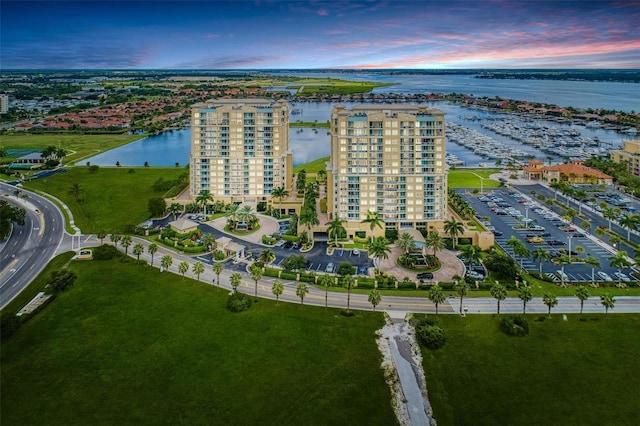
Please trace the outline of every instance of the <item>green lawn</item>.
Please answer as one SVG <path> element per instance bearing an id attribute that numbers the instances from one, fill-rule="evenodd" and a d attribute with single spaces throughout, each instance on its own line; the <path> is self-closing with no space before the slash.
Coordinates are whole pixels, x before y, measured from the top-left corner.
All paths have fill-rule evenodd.
<path id="1" fill-rule="evenodd" d="M 337 424 L 390 425 L 396 423 L 390 403 L 390 392 L 385 382 L 374 332 L 383 325 L 382 313 L 359 312 L 353 317 L 344 317 L 336 310 L 261 300 L 244 313 L 234 314 L 225 309 L 226 291 L 148 267 L 114 261 L 73 262 L 71 268 L 80 276 L 76 284 L 1 344 L 1 399 L 3 424 L 40 425 L 186 424 L 232 424 L 322 425 Z"/>
<path id="2" fill-rule="evenodd" d="M 510 337 L 500 332 L 498 320 L 494 316 L 480 315 L 463 318 L 456 316 L 440 316 L 439 320 L 447 335 L 447 342 L 443 349 L 436 352 L 423 348 L 423 360 L 429 396 L 439 426 L 454 425 L 637 425 L 640 418 L 640 405 L 638 401 L 638 387 L 640 372 L 637 363 L 640 356 L 640 315 L 610 314 L 585 314 L 586 321 L 580 322 L 577 315 L 569 315 L 565 322 L 559 314 L 543 322 L 534 321 L 539 316 L 529 315 L 530 335 L 524 338 Z"/>
<path id="3" fill-rule="evenodd" d="M 23 184 L 26 188 L 44 191 L 57 197 L 67 204 L 73 213 L 76 225 L 85 233 L 95 233 L 101 230 L 119 233 L 123 232 L 123 227 L 128 224 L 136 225 L 149 218 L 148 199 L 156 197 L 163 197 L 163 192 L 154 192 L 151 188 L 154 182 L 161 177 L 165 180 L 174 180 L 186 170 L 182 168 L 100 168 L 97 173 L 90 173 L 87 167 L 76 167 L 50 177 Z M 79 203 L 69 193 L 71 185 L 78 183 L 84 192 L 84 201 Z M 133 173 L 128 172 L 133 169 Z"/>
<path id="4" fill-rule="evenodd" d="M 326 169 L 326 162 L 330 160 L 330 157 L 323 157 L 304 164 L 297 165 L 293 167 L 293 173 L 296 174 L 303 169 L 308 173 L 306 174 L 312 173 L 316 173 L 321 170 Z"/>
<path id="5" fill-rule="evenodd" d="M 15 148 L 27 148 L 42 149 L 52 145 L 57 147 L 59 146 L 67 150 L 68 154 L 64 161 L 68 163 L 79 161 L 97 154 L 131 142 L 139 139 L 144 136 L 137 135 L 115 134 L 98 134 L 94 135 L 74 134 L 33 134 L 18 133 L 14 134 L 7 134 L 0 136 L 0 144 L 8 149 Z"/>
<path id="6" fill-rule="evenodd" d="M 448 171 L 448 186 L 451 188 L 481 188 L 481 180 L 479 176 L 486 179 L 482 182 L 483 188 L 494 188 L 500 186 L 500 182 L 488 179 L 490 175 L 496 173 L 497 169 L 490 169 L 481 168 L 477 169 L 453 169 Z"/>

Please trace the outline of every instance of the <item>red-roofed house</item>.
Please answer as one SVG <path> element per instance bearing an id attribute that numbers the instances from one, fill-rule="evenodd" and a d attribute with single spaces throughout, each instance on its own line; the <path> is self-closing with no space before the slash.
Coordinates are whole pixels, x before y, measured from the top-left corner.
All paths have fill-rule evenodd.
<path id="1" fill-rule="evenodd" d="M 600 171 L 586 166 L 578 160 L 574 160 L 572 163 L 566 164 L 560 164 L 552 166 L 547 166 L 542 168 L 543 172 L 542 179 L 548 182 L 557 182 L 564 181 L 573 184 L 600 184 L 609 185 L 613 183 L 613 177 L 606 174 Z"/>

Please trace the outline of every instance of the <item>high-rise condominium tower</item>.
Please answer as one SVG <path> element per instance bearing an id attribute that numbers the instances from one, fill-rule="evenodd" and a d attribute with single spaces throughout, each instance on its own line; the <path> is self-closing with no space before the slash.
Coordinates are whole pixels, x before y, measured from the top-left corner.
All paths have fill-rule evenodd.
<path id="1" fill-rule="evenodd" d="M 190 169 L 191 179 L 190 188 L 191 196 L 195 197 L 203 190 L 209 190 L 215 199 L 227 202 L 266 201 L 274 188 L 283 187 L 290 191 L 292 171 L 292 156 L 289 150 L 289 107 L 286 101 L 274 101 L 263 99 L 218 99 L 197 104 L 192 107 L 192 135 Z"/>
<path id="2" fill-rule="evenodd" d="M 407 228 L 428 229 L 428 222 L 444 221 L 447 210 L 447 187 L 445 167 L 445 131 L 444 112 L 416 105 L 357 105 L 350 109 L 340 106 L 334 107 L 331 117 L 331 159 L 327 169 L 328 209 L 331 219 L 338 217 L 347 221 L 344 226 L 351 230 L 368 231 L 368 227 L 360 222 L 367 218 L 368 212 L 377 212 L 379 218 L 383 219 L 387 229 L 402 229 Z"/>

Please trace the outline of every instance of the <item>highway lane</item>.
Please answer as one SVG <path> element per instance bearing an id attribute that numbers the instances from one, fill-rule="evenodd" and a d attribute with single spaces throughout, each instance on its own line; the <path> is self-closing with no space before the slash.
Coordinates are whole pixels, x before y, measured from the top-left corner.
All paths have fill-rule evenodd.
<path id="1" fill-rule="evenodd" d="M 20 188 L 22 192 L 28 196 L 26 200 L 12 195 L 17 188 L 0 182 L 0 196 L 11 204 L 25 209 L 27 213 L 24 226 L 15 226 L 10 237 L 0 249 L 0 309 L 8 303 L 27 285 L 39 274 L 54 255 L 56 250 L 63 238 L 65 230 L 63 217 L 58 208 L 51 202 L 45 198 Z"/>

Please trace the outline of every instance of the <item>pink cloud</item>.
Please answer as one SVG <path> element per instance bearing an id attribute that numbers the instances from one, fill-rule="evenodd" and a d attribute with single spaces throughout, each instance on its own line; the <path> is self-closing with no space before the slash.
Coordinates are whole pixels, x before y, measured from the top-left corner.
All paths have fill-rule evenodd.
<path id="1" fill-rule="evenodd" d="M 325 9 L 319 9 L 317 12 L 318 15 L 321 16 L 328 16 L 329 12 Z"/>
<path id="2" fill-rule="evenodd" d="M 324 31 L 324 34 L 329 35 L 337 35 L 350 34 L 350 31 L 338 29 L 332 29 Z"/>

